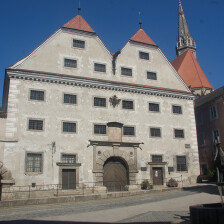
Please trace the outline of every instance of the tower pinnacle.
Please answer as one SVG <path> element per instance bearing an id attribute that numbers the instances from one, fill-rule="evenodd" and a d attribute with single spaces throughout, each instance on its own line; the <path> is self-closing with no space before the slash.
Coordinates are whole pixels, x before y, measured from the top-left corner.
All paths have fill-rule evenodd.
<path id="1" fill-rule="evenodd" d="M 181 0 L 179 0 L 179 17 L 178 30 L 178 34 L 176 52 L 177 56 L 181 55 L 181 54 L 190 49 L 194 54 L 196 57 L 196 44 L 191 35 L 189 31 L 189 30 L 185 16 L 182 5 Z"/>

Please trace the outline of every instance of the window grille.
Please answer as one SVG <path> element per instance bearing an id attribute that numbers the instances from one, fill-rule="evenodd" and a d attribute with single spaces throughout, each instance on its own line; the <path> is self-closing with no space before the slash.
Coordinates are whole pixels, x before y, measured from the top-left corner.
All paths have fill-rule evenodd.
<path id="1" fill-rule="evenodd" d="M 150 128 L 150 131 L 151 137 L 161 137 L 161 132 L 160 128 Z"/>
<path id="2" fill-rule="evenodd" d="M 172 107 L 174 115 L 175 114 L 182 114 L 182 110 L 181 106 L 177 106 L 173 105 Z"/>
<path id="3" fill-rule="evenodd" d="M 30 99 L 33 100 L 37 100 L 44 101 L 44 91 L 31 90 L 30 93 Z"/>
<path id="4" fill-rule="evenodd" d="M 27 153 L 26 169 L 26 172 L 42 172 L 42 154 L 32 153 Z"/>
<path id="5" fill-rule="evenodd" d="M 123 135 L 134 136 L 135 134 L 135 128 L 134 127 L 130 127 L 124 126 L 123 129 Z"/>
<path id="6" fill-rule="evenodd" d="M 64 59 L 64 66 L 67 67 L 76 68 L 77 66 L 77 60 L 69 59 Z"/>
<path id="7" fill-rule="evenodd" d="M 154 72 L 147 72 L 147 79 L 156 80 L 157 80 L 157 74 Z"/>
<path id="8" fill-rule="evenodd" d="M 176 129 L 174 130 L 175 134 L 175 138 L 184 138 L 184 130 L 178 129 Z"/>
<path id="9" fill-rule="evenodd" d="M 85 48 L 85 41 L 74 39 L 73 40 L 73 47 L 80 48 Z"/>
<path id="10" fill-rule="evenodd" d="M 101 107 L 106 107 L 106 98 L 104 98 L 94 97 L 94 106 Z"/>
<path id="11" fill-rule="evenodd" d="M 140 51 L 139 54 L 140 59 L 149 60 L 149 53 L 143 52 Z"/>
<path id="12" fill-rule="evenodd" d="M 43 130 L 43 120 L 31 120 L 30 118 L 29 123 L 29 130 Z"/>
<path id="13" fill-rule="evenodd" d="M 187 171 L 186 156 L 177 156 L 177 171 Z"/>
<path id="14" fill-rule="evenodd" d="M 63 132 L 75 133 L 76 131 L 76 123 L 67 122 L 63 122 Z"/>
<path id="15" fill-rule="evenodd" d="M 155 103 L 149 103 L 149 111 L 158 112 L 159 112 L 159 104 Z"/>
<path id="16" fill-rule="evenodd" d="M 122 108 L 125 109 L 133 109 L 134 108 L 133 103 L 133 101 L 129 101 L 123 100 L 122 103 Z"/>
<path id="17" fill-rule="evenodd" d="M 157 163 L 161 163 L 162 161 L 162 156 L 160 155 L 152 155 L 152 162 Z"/>
<path id="18" fill-rule="evenodd" d="M 102 72 L 106 72 L 106 65 L 104 64 L 95 63 L 94 66 L 94 71 Z"/>
<path id="19" fill-rule="evenodd" d="M 106 125 L 94 125 L 94 134 L 106 134 Z"/>
<path id="20" fill-rule="evenodd" d="M 62 163 L 72 164 L 76 163 L 76 155 L 71 155 L 63 154 L 62 157 Z"/>
<path id="21" fill-rule="evenodd" d="M 77 96 L 75 95 L 68 94 L 64 94 L 64 103 L 72 104 L 76 104 L 77 102 Z"/>
<path id="22" fill-rule="evenodd" d="M 127 76 L 132 76 L 132 69 L 128 68 L 126 68 L 122 67 L 121 70 L 121 74 Z"/>

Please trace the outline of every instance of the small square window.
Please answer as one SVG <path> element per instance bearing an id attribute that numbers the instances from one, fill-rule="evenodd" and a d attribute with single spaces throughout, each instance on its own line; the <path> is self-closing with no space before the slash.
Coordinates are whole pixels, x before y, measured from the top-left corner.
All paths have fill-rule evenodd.
<path id="1" fill-rule="evenodd" d="M 106 98 L 104 98 L 94 97 L 94 106 L 99 107 L 106 107 Z"/>
<path id="2" fill-rule="evenodd" d="M 172 108 L 174 114 L 182 114 L 182 107 L 181 106 L 177 106 L 173 105 Z"/>
<path id="3" fill-rule="evenodd" d="M 75 164 L 76 162 L 76 155 L 63 154 L 62 157 L 62 162 L 61 160 L 62 163 L 71 164 Z"/>
<path id="4" fill-rule="evenodd" d="M 123 100 L 122 103 L 122 108 L 125 109 L 134 109 L 134 106 L 133 101 L 131 101 Z"/>
<path id="5" fill-rule="evenodd" d="M 64 66 L 67 67 L 76 68 L 77 66 L 77 60 L 71 59 L 64 59 Z"/>
<path id="6" fill-rule="evenodd" d="M 126 68 L 122 67 L 121 70 L 121 74 L 127 76 L 132 76 L 132 69 L 128 68 Z"/>
<path id="7" fill-rule="evenodd" d="M 85 41 L 74 39 L 73 40 L 73 47 L 80 48 L 85 48 Z"/>
<path id="8" fill-rule="evenodd" d="M 152 162 L 157 163 L 161 163 L 162 161 L 162 156 L 160 155 L 152 155 Z"/>
<path id="9" fill-rule="evenodd" d="M 134 127 L 124 126 L 123 129 L 123 135 L 130 136 L 134 136 L 135 134 L 135 128 Z"/>
<path id="10" fill-rule="evenodd" d="M 180 129 L 176 129 L 174 130 L 175 138 L 184 138 L 184 130 Z"/>
<path id="11" fill-rule="evenodd" d="M 160 128 L 150 128 L 150 136 L 153 137 L 161 137 L 161 132 Z"/>
<path id="12" fill-rule="evenodd" d="M 38 173 L 42 172 L 42 154 L 40 153 L 27 153 L 26 158 L 26 172 L 38 172 Z"/>
<path id="13" fill-rule="evenodd" d="M 106 125 L 94 125 L 94 134 L 106 134 Z"/>
<path id="14" fill-rule="evenodd" d="M 143 52 L 140 51 L 139 54 L 140 59 L 149 60 L 149 53 Z"/>
<path id="15" fill-rule="evenodd" d="M 44 101 L 44 91 L 32 90 L 30 90 L 30 100 L 35 100 Z"/>
<path id="16" fill-rule="evenodd" d="M 70 133 L 75 133 L 76 131 L 76 123 L 70 122 L 63 122 L 63 132 Z"/>
<path id="17" fill-rule="evenodd" d="M 28 129 L 31 130 L 39 130 L 37 131 L 43 130 L 43 120 L 35 120 L 31 119 L 30 118 L 29 123 Z"/>
<path id="18" fill-rule="evenodd" d="M 156 80 L 157 80 L 157 74 L 154 72 L 147 72 L 147 79 Z"/>
<path id="19" fill-rule="evenodd" d="M 95 63 L 94 66 L 94 71 L 100 72 L 104 72 L 105 74 L 106 70 L 106 65 L 104 64 Z"/>
<path id="20" fill-rule="evenodd" d="M 155 112 L 159 112 L 159 104 L 157 103 L 149 103 L 149 111 Z"/>
<path id="21" fill-rule="evenodd" d="M 64 94 L 64 103 L 71 104 L 77 104 L 77 96 L 75 95 L 68 94 Z"/>
<path id="22" fill-rule="evenodd" d="M 178 156 L 176 157 L 177 161 L 177 171 L 187 171 L 186 156 Z"/>

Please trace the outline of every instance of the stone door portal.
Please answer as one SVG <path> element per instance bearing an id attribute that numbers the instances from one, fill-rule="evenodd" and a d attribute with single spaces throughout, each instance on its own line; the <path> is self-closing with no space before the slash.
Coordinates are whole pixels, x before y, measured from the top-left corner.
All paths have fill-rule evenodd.
<path id="1" fill-rule="evenodd" d="M 152 168 L 153 174 L 153 184 L 156 185 L 163 185 L 163 171 L 162 167 L 154 167 Z"/>
<path id="2" fill-rule="evenodd" d="M 76 189 L 76 170 L 74 169 L 62 169 L 62 189 Z"/>

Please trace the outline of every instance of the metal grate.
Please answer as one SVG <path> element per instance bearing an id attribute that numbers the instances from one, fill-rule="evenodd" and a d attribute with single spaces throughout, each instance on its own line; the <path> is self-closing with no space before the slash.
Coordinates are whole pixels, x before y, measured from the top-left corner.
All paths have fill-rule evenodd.
<path id="1" fill-rule="evenodd" d="M 150 131 L 151 137 L 161 137 L 161 132 L 160 128 L 150 128 Z"/>
<path id="2" fill-rule="evenodd" d="M 63 132 L 75 133 L 76 131 L 76 123 L 67 122 L 63 122 Z"/>
<path id="3" fill-rule="evenodd" d="M 26 169 L 26 172 L 42 172 L 42 154 L 31 153 L 27 153 Z"/>
<path id="4" fill-rule="evenodd" d="M 157 80 L 157 74 L 154 72 L 147 72 L 147 79 L 156 80 Z"/>
<path id="5" fill-rule="evenodd" d="M 106 65 L 104 64 L 95 63 L 94 66 L 94 71 L 102 72 L 106 72 Z"/>
<path id="6" fill-rule="evenodd" d="M 129 101 L 123 100 L 122 103 L 122 108 L 125 109 L 133 109 L 133 101 Z"/>
<path id="7" fill-rule="evenodd" d="M 134 136 L 135 134 L 135 128 L 134 127 L 130 127 L 124 126 L 123 129 L 123 135 Z"/>
<path id="8" fill-rule="evenodd" d="M 76 155 L 71 155 L 63 154 L 62 157 L 62 163 L 73 164 L 76 162 Z"/>
<path id="9" fill-rule="evenodd" d="M 43 120 L 29 120 L 29 130 L 43 130 Z"/>
<path id="10" fill-rule="evenodd" d="M 77 102 L 77 96 L 75 95 L 68 94 L 64 94 L 64 103 L 72 104 L 76 104 Z"/>
<path id="11" fill-rule="evenodd" d="M 182 110 L 181 106 L 177 106 L 173 105 L 172 107 L 173 109 L 173 113 L 176 114 L 182 114 Z"/>
<path id="12" fill-rule="evenodd" d="M 81 48 L 85 48 L 85 41 L 74 39 L 73 40 L 73 47 Z"/>
<path id="13" fill-rule="evenodd" d="M 177 171 L 187 171 L 186 156 L 177 156 Z"/>
<path id="14" fill-rule="evenodd" d="M 94 134 L 106 134 L 106 125 L 94 125 Z"/>
<path id="15" fill-rule="evenodd" d="M 71 59 L 64 59 L 64 66 L 67 67 L 76 68 L 77 66 L 77 60 Z"/>
<path id="16" fill-rule="evenodd" d="M 149 111 L 158 112 L 159 112 L 159 104 L 155 103 L 149 103 Z"/>
<path id="17" fill-rule="evenodd" d="M 142 59 L 147 60 L 149 60 L 149 53 L 143 52 L 140 51 L 139 53 L 139 57 Z"/>
<path id="18" fill-rule="evenodd" d="M 106 98 L 104 98 L 94 97 L 94 106 L 101 107 L 106 107 Z"/>
<path id="19" fill-rule="evenodd" d="M 37 100 L 44 101 L 44 91 L 31 90 L 30 93 L 30 99 L 33 100 Z"/>
<path id="20" fill-rule="evenodd" d="M 184 138 L 184 130 L 178 129 L 176 129 L 174 130 L 175 134 L 175 138 Z"/>
<path id="21" fill-rule="evenodd" d="M 121 70 L 121 74 L 127 76 L 132 76 L 132 69 L 128 68 L 126 68 L 122 67 Z"/>

